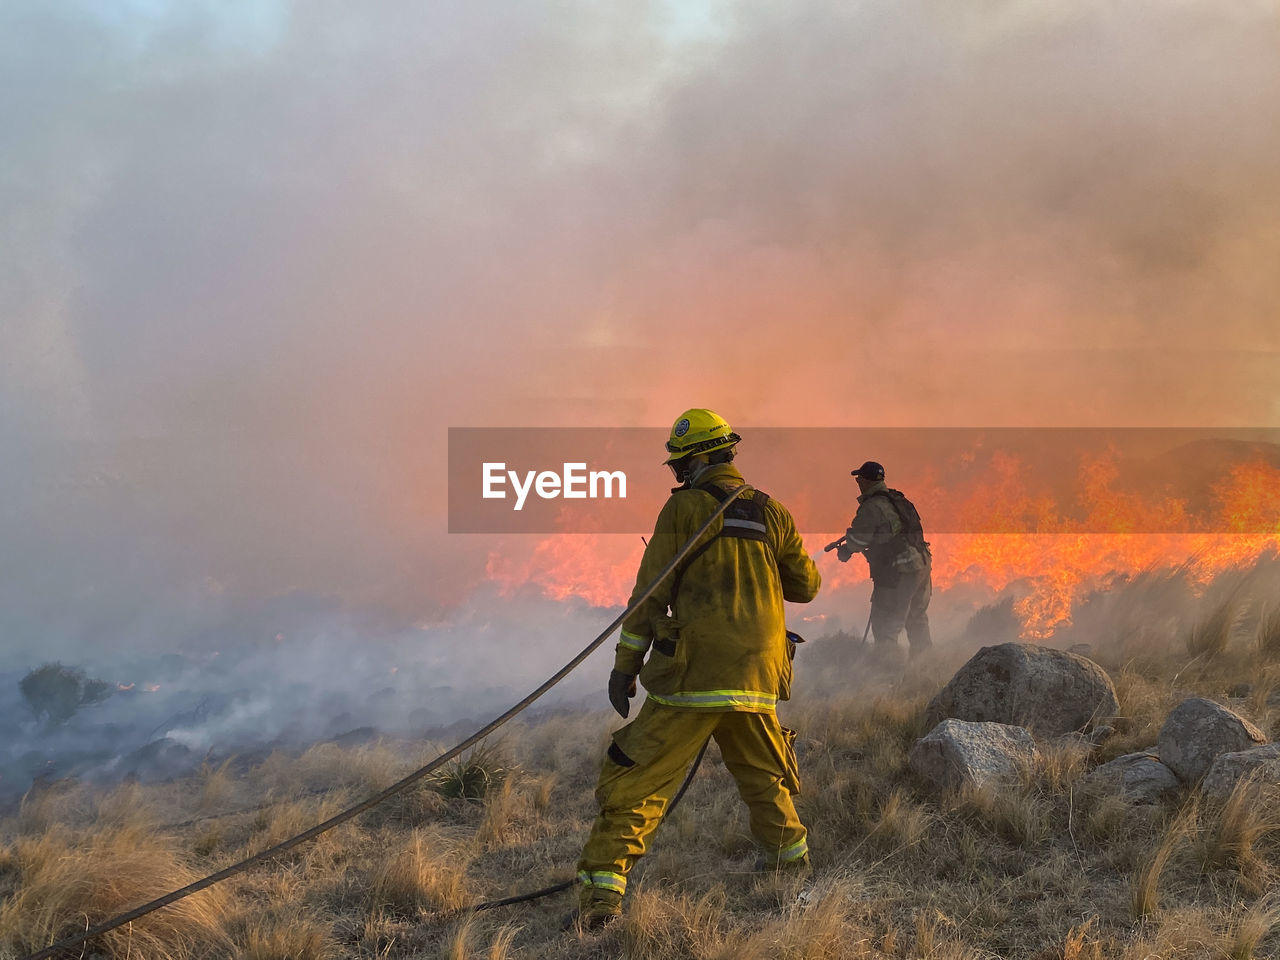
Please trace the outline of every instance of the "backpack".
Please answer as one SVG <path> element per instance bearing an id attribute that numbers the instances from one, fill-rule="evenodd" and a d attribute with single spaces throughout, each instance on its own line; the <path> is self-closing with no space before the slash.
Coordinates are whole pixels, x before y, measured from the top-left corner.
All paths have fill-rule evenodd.
<path id="1" fill-rule="evenodd" d="M 898 490 L 886 489 L 873 492 L 867 497 L 885 497 L 901 522 L 900 531 L 887 541 L 869 546 L 866 553 L 873 577 L 882 576 L 894 568 L 904 555 L 909 555 L 908 548 L 913 548 L 927 564 L 931 559 L 929 544 L 924 538 L 923 526 L 918 512 L 912 503 Z"/>

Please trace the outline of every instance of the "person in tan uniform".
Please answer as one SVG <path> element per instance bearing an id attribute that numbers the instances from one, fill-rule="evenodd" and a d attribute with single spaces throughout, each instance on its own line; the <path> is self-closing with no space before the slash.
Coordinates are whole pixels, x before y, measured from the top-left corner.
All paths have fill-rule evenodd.
<path id="1" fill-rule="evenodd" d="M 679 483 L 659 514 L 639 568 L 634 596 L 641 593 L 725 499 L 734 495 L 733 502 L 671 576 L 624 621 L 609 684 L 609 700 L 621 716 L 628 717 L 638 678 L 648 695 L 636 718 L 615 732 L 595 789 L 600 809 L 578 865 L 581 921 L 596 926 L 619 914 L 629 871 L 643 854 L 681 778 L 706 740 L 713 736 L 749 810 L 751 832 L 761 848 L 760 868 L 787 869 L 808 866 L 807 834 L 791 799 L 800 789 L 791 731 L 779 725 L 774 706 L 790 696 L 794 647 L 785 627 L 783 601 L 811 602 L 822 581 L 784 505 L 751 487 L 734 494 L 745 482 L 731 461 L 740 438 L 721 417 L 706 409 L 691 409 L 678 418 L 670 433 L 667 462 Z"/>
<path id="2" fill-rule="evenodd" d="M 870 623 L 878 652 L 900 654 L 899 638 L 905 627 L 912 658 L 931 648 L 932 644 L 927 610 L 932 595 L 930 548 L 923 535 L 923 528 L 917 509 L 901 492 L 887 487 L 883 465 L 869 460 L 852 473 L 860 488 L 859 505 L 844 538 L 838 542 L 838 559 L 845 563 L 857 552 L 865 555 L 873 583 Z"/>

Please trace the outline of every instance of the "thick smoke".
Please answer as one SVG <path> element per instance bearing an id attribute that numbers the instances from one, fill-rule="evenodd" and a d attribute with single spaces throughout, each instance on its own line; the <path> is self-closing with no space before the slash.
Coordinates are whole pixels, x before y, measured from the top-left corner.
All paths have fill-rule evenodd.
<path id="1" fill-rule="evenodd" d="M 1271 425 L 1277 411 L 1280 156 L 1280 18 L 1273 4 L 866 2 L 569 4 L 263 3 L 53 4 L 18 0 L 0 8 L 0 358 L 0 618 L 5 668 L 20 671 L 55 656 L 74 661 L 229 646 L 275 635 L 280 605 L 331 609 L 360 622 L 365 642 L 444 644 L 470 615 L 493 543 L 445 534 L 445 438 L 448 425 L 659 425 L 690 403 L 712 404 L 737 422 L 776 425 Z M 523 683 L 528 660 L 516 655 L 495 668 Z M 440 684 L 458 682 L 442 660 Z"/>

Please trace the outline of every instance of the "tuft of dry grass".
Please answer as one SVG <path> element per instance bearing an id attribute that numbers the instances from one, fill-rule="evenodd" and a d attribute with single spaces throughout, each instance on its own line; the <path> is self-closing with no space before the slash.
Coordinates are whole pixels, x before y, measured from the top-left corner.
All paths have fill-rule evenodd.
<path id="1" fill-rule="evenodd" d="M 1143 920 L 1153 917 L 1160 909 L 1159 884 L 1165 871 L 1178 849 L 1185 844 L 1194 827 L 1197 815 L 1197 804 L 1193 800 L 1171 821 L 1158 845 L 1140 866 L 1131 882 L 1129 904 L 1131 917 L 1136 920 Z"/>
<path id="2" fill-rule="evenodd" d="M 1066 793 L 1071 787 L 1087 770 L 1093 748 L 1092 744 L 1078 738 L 1062 738 L 1039 745 L 1030 762 L 1020 770 L 1020 787 L 1024 793 L 1037 793 L 1048 796 Z"/>
<path id="3" fill-rule="evenodd" d="M 1158 733 L 1172 705 L 1172 696 L 1167 682 L 1162 678 L 1151 677 L 1126 666 L 1113 679 L 1119 704 L 1119 716 L 1113 721 L 1118 733 L 1104 744 L 1099 758 L 1104 761 L 1148 747 L 1157 741 Z"/>
<path id="4" fill-rule="evenodd" d="M 144 832 L 155 828 L 159 820 L 155 810 L 152 793 L 139 783 L 125 783 L 110 792 L 98 802 L 96 812 L 96 825 Z"/>
<path id="5" fill-rule="evenodd" d="M 484 813 L 475 835 L 475 842 L 483 848 L 501 847 L 516 834 L 514 820 L 523 798 L 516 797 L 513 780 L 506 779 L 497 788 L 491 790 L 486 798 Z"/>
<path id="6" fill-rule="evenodd" d="M 333 960 L 341 954 L 327 925 L 313 916 L 295 914 L 287 917 L 275 915 L 260 917 L 246 923 L 239 954 L 242 960 Z"/>
<path id="7" fill-rule="evenodd" d="M 1094 935 L 1093 931 L 1098 919 L 1096 915 L 1091 917 L 1078 927 L 1072 927 L 1065 936 L 1060 955 L 1061 960 L 1105 960 L 1102 951 L 1103 945 Z"/>
<path id="8" fill-rule="evenodd" d="M 514 960 L 518 955 L 513 946 L 514 940 L 521 930 L 518 925 L 508 924 L 501 927 L 492 938 L 487 955 L 487 960 Z"/>
<path id="9" fill-rule="evenodd" d="M 1042 843 L 1049 835 L 1052 824 L 1052 804 L 1036 794 L 1010 789 L 1007 785 L 992 783 L 979 786 L 968 785 L 953 793 L 947 804 L 947 809 L 966 815 L 972 820 L 980 824 L 1008 843 L 1028 847 Z"/>
<path id="10" fill-rule="evenodd" d="M 1081 798 L 1080 837 L 1100 846 L 1113 845 L 1131 836 L 1133 806 L 1121 796 L 1112 794 L 1086 795 Z"/>
<path id="11" fill-rule="evenodd" d="M 1187 637 L 1185 650 L 1194 658 L 1209 661 L 1224 654 L 1241 625 L 1247 610 L 1237 591 L 1234 591 L 1205 617 L 1195 621 Z"/>
<path id="12" fill-rule="evenodd" d="M 1254 960 L 1260 945 L 1280 924 L 1280 894 L 1274 893 L 1254 903 L 1238 920 L 1226 938 L 1226 953 L 1230 960 Z"/>
<path id="13" fill-rule="evenodd" d="M 632 899 L 631 910 L 614 926 L 620 928 L 615 935 L 621 942 L 623 955 L 665 960 L 688 957 L 723 957 L 728 949 L 728 936 L 725 929 L 727 897 L 724 885 L 717 884 L 700 896 L 639 890 Z"/>
<path id="14" fill-rule="evenodd" d="M 1268 789 L 1251 778 L 1244 778 L 1237 784 L 1208 829 L 1202 832 L 1198 842 L 1201 862 L 1208 868 L 1229 868 L 1237 871 L 1247 888 L 1259 893 L 1267 884 L 1270 874 L 1268 860 L 1259 850 L 1259 841 L 1280 831 L 1280 807 L 1274 789 Z"/>
<path id="15" fill-rule="evenodd" d="M 18 877 L 18 890 L 0 906 L 0 944 L 19 953 L 31 952 L 196 880 L 199 875 L 185 865 L 166 839 L 133 828 L 102 828 L 80 837 L 58 827 L 37 838 L 19 837 L 11 853 Z M 229 891 L 215 887 L 194 895 L 105 935 L 100 942 L 111 956 L 185 957 L 206 955 L 229 945 L 224 929 Z"/>
<path id="16" fill-rule="evenodd" d="M 898 849 L 914 846 L 922 841 L 927 833 L 933 818 L 927 807 L 912 800 L 906 790 L 900 788 L 892 791 L 874 816 L 872 832 L 883 844 Z"/>
<path id="17" fill-rule="evenodd" d="M 1274 602 L 1267 605 L 1263 610 L 1259 620 L 1256 642 L 1258 651 L 1266 658 L 1272 660 L 1280 659 L 1280 602 Z"/>
<path id="18" fill-rule="evenodd" d="M 742 939 L 730 938 L 727 949 L 714 956 L 747 960 L 771 960 L 778 957 L 812 958 L 839 957 L 867 957 L 871 955 L 871 932 L 859 928 L 852 920 L 851 911 L 859 886 L 852 879 L 838 875 L 829 881 L 800 889 L 786 887 L 787 899 L 761 929 Z"/>
<path id="19" fill-rule="evenodd" d="M 17 832 L 38 835 L 56 825 L 87 822 L 93 819 L 95 805 L 93 796 L 84 785 L 68 780 L 63 780 L 45 785 L 35 785 L 21 798 L 16 819 Z"/>
<path id="20" fill-rule="evenodd" d="M 465 869 L 457 852 L 435 841 L 424 830 L 413 830 L 408 843 L 398 854 L 390 857 L 374 874 L 369 887 L 368 908 L 372 912 L 384 912 L 392 916 L 412 920 L 420 918 L 427 911 L 455 911 L 475 901 L 466 878 Z"/>
<path id="21" fill-rule="evenodd" d="M 343 805 L 338 797 L 330 797 L 305 799 L 290 803 L 282 803 L 257 812 L 249 822 L 253 840 L 252 851 L 274 846 L 304 831 L 338 813 Z M 341 841 L 342 836 L 350 833 L 350 824 L 342 825 L 318 838 L 306 847 L 310 850 L 332 846 Z M 295 859 L 306 855 L 306 851 L 298 848 L 282 856 Z"/>
<path id="22" fill-rule="evenodd" d="M 236 794 L 235 783 L 230 769 L 234 758 L 228 758 L 215 768 L 205 761 L 196 775 L 200 782 L 200 794 L 197 806 L 198 812 L 205 814 L 224 809 L 230 804 Z"/>
<path id="23" fill-rule="evenodd" d="M 491 790 L 501 787 L 508 778 L 510 771 L 504 757 L 504 749 L 501 743 L 492 744 L 481 742 L 468 753 L 456 758 L 428 777 L 428 781 L 435 790 L 444 796 L 457 799 L 479 800 L 485 798 Z"/>

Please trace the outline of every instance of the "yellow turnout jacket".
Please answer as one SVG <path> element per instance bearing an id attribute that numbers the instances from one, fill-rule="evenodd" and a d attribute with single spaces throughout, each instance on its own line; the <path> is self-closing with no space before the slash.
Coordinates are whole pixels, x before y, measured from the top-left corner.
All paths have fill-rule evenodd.
<path id="1" fill-rule="evenodd" d="M 788 509 L 770 497 L 765 505 L 761 540 L 722 535 L 725 517 L 718 518 L 698 544 L 712 541 L 707 549 L 673 573 L 623 624 L 614 664 L 617 670 L 639 677 L 651 700 L 668 707 L 714 711 L 772 712 L 778 700 L 789 699 L 792 671 L 782 601 L 809 602 L 817 595 L 822 578 L 806 551 Z M 674 492 L 661 510 L 638 572 L 633 600 L 718 507 L 720 501 L 710 492 L 696 488 Z M 713 485 L 727 493 L 744 482 L 733 464 L 712 465 L 699 479 L 699 487 Z M 738 531 L 760 525 L 741 521 L 729 528 Z M 749 489 L 738 499 L 749 499 L 755 492 Z"/>

